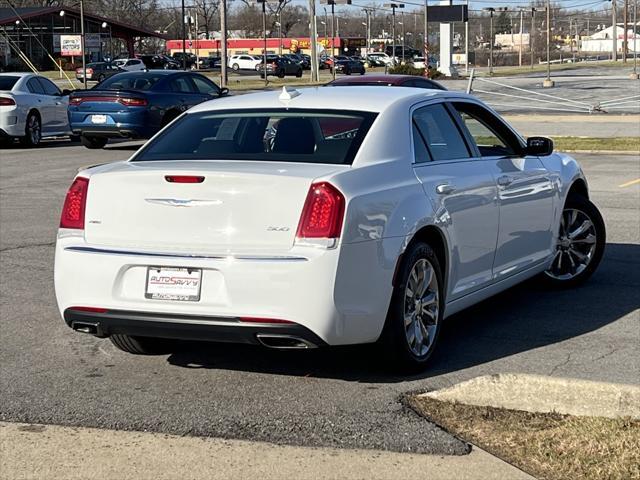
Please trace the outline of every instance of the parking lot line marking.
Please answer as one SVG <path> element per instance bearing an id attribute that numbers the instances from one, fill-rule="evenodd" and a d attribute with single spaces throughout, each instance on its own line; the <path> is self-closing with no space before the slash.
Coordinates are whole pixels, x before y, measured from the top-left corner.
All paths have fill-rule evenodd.
<path id="1" fill-rule="evenodd" d="M 619 185 L 620 188 L 628 187 L 629 186 L 640 183 L 640 178 L 633 180 L 630 181 Z"/>

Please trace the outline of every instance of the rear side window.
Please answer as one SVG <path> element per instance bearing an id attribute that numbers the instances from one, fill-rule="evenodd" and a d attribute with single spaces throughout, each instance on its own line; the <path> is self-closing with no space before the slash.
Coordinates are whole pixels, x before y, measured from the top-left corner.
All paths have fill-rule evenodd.
<path id="1" fill-rule="evenodd" d="M 376 115 L 368 112 L 284 109 L 259 111 L 227 111 L 203 112 L 186 115 L 169 129 L 146 145 L 133 160 L 137 161 L 162 160 L 238 160 L 333 164 L 351 164 Z"/>
<path id="2" fill-rule="evenodd" d="M 34 94 L 40 94 L 44 95 L 45 94 L 44 90 L 41 85 L 38 81 L 37 78 L 30 78 L 27 83 L 27 87 L 30 92 Z"/>
<path id="3" fill-rule="evenodd" d="M 19 79 L 21 77 L 11 76 L 0 76 L 0 91 L 8 91 L 12 89 Z"/>
<path id="4" fill-rule="evenodd" d="M 122 73 L 113 76 L 102 82 L 96 89 L 101 90 L 120 90 L 124 89 L 135 90 L 149 90 L 160 80 L 165 76 L 162 74 L 154 74 L 150 73 L 146 74 L 132 73 Z"/>
<path id="5" fill-rule="evenodd" d="M 61 94 L 61 93 L 57 86 L 47 79 L 39 76 L 38 80 L 40 83 L 43 89 L 47 95 L 56 96 L 62 95 Z"/>
<path id="6" fill-rule="evenodd" d="M 420 108 L 413 113 L 413 122 L 426 142 L 426 146 L 433 160 L 438 161 L 468 158 L 470 154 L 465 142 L 459 130 L 444 105 L 440 104 L 436 104 Z"/>

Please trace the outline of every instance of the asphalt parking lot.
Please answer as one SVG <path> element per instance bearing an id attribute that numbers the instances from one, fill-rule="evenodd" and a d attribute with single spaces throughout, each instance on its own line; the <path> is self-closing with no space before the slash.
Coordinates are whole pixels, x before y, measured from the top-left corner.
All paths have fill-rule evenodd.
<path id="1" fill-rule="evenodd" d="M 0 150 L 0 259 L 3 274 L 0 283 L 0 420 L 149 431 L 258 440 L 295 445 L 357 447 L 444 454 L 464 454 L 467 446 L 404 407 L 402 397 L 406 392 L 430 390 L 485 374 L 518 372 L 636 384 L 640 381 L 640 185 L 620 186 L 640 177 L 640 163 L 635 155 L 577 155 L 589 179 L 593 200 L 601 208 L 608 228 L 608 244 L 603 262 L 594 277 L 580 289 L 555 292 L 544 291 L 532 283 L 521 285 L 451 318 L 444 327 L 442 341 L 428 371 L 417 377 L 403 378 L 386 373 L 383 359 L 372 359 L 366 347 L 288 353 L 235 345 L 185 344 L 173 354 L 154 357 L 131 356 L 117 350 L 107 341 L 72 332 L 58 316 L 53 289 L 53 247 L 63 196 L 78 167 L 128 158 L 136 147 L 121 143 L 96 152 L 61 140 L 33 150 Z"/>

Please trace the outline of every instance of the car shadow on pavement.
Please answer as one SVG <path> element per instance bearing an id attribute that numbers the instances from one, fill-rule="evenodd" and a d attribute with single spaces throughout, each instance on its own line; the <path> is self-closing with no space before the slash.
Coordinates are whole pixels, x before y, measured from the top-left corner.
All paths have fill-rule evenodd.
<path id="1" fill-rule="evenodd" d="M 390 383 L 431 377 L 479 365 L 530 350 L 553 344 L 594 331 L 640 308 L 640 245 L 609 243 L 606 248 L 604 259 L 595 275 L 581 287 L 564 290 L 547 290 L 534 281 L 526 282 L 449 318 L 443 326 L 438 347 L 427 370 L 419 375 L 405 376 L 395 374 L 387 368 L 387 362 L 372 345 L 341 347 L 303 351 L 278 351 L 252 346 L 187 342 L 167 358 L 170 364 L 181 367 L 235 370 L 285 375 L 342 379 L 348 381 Z"/>

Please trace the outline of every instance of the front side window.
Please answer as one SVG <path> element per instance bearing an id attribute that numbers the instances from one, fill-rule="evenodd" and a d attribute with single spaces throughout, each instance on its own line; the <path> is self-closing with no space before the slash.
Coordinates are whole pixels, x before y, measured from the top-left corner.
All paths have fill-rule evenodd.
<path id="1" fill-rule="evenodd" d="M 147 144 L 133 160 L 137 161 L 162 160 L 237 160 L 333 164 L 351 164 L 376 115 L 367 112 L 284 109 L 263 111 L 225 111 L 203 112 L 186 115 L 161 135 Z"/>
<path id="2" fill-rule="evenodd" d="M 186 93 L 193 93 L 193 88 L 187 77 L 183 76 L 181 76 L 171 79 L 170 84 L 170 88 L 173 92 Z"/>
<path id="3" fill-rule="evenodd" d="M 521 148 L 516 137 L 503 123 L 487 110 L 479 105 L 470 103 L 461 102 L 452 103 L 460 115 L 463 122 L 477 146 L 481 156 L 511 156 L 516 155 Z"/>
<path id="4" fill-rule="evenodd" d="M 417 109 L 413 115 L 413 121 L 419 132 L 426 142 L 427 148 L 433 160 L 438 161 L 463 159 L 471 156 L 463 137 L 448 111 L 443 104 L 434 104 Z"/>
<path id="5" fill-rule="evenodd" d="M 202 94 L 215 95 L 219 94 L 220 90 L 217 85 L 210 81 L 204 78 L 197 75 L 191 76 L 198 92 Z"/>

